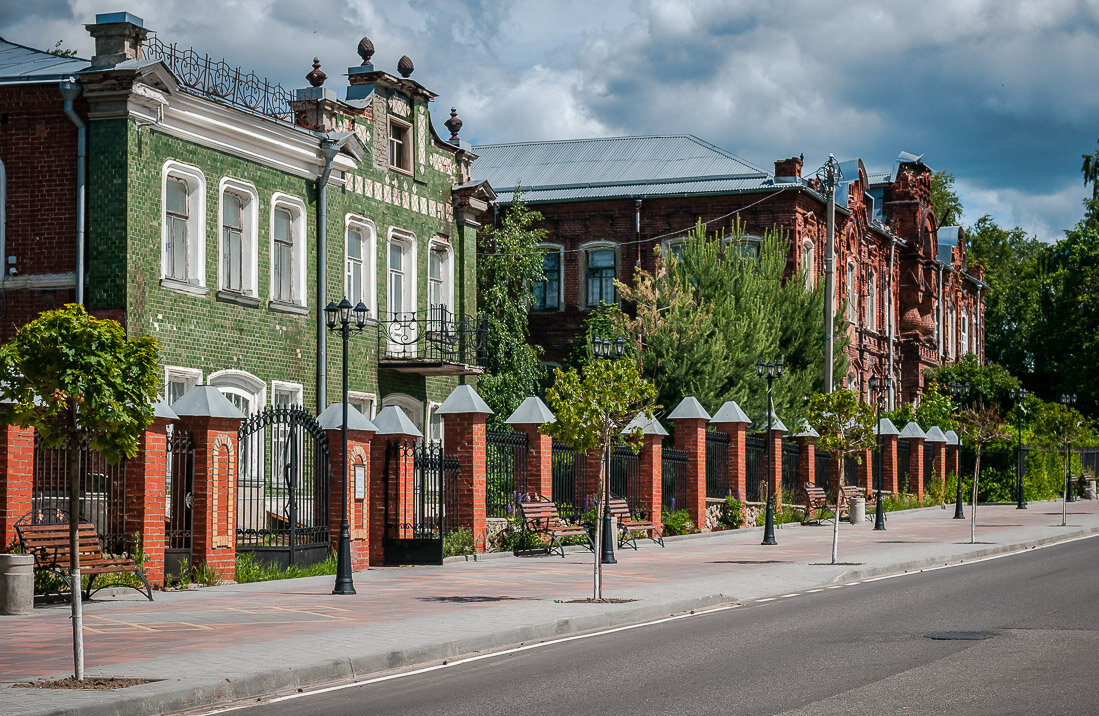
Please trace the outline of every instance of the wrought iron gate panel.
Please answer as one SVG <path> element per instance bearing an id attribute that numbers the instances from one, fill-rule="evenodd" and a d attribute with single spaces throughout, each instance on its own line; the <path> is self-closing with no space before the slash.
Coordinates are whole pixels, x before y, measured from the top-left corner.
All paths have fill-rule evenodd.
<path id="1" fill-rule="evenodd" d="M 747 500 L 751 502 L 762 502 L 767 483 L 766 448 L 766 440 L 761 437 L 749 435 L 745 438 Z"/>
<path id="2" fill-rule="evenodd" d="M 83 444 L 79 449 L 79 502 L 76 512 L 79 520 L 93 523 L 102 539 L 104 548 L 112 554 L 132 554 L 136 546 L 131 534 L 127 534 L 125 516 L 126 486 L 126 459 L 112 465 L 98 452 Z M 32 484 L 32 519 L 37 522 L 54 522 L 67 519 L 62 513 L 71 513 L 69 505 L 69 483 L 66 464 L 68 452 L 67 448 L 43 448 L 41 437 L 36 430 L 34 444 L 34 460 Z"/>
<path id="3" fill-rule="evenodd" d="M 588 509 L 586 490 L 587 484 L 587 460 L 585 455 L 554 439 L 552 443 L 552 496 L 549 496 L 557 505 L 560 516 L 567 522 L 577 524 Z"/>
<path id="4" fill-rule="evenodd" d="M 844 459 L 844 486 L 859 486 L 859 473 L 861 466 L 858 461 L 858 458 L 854 455 L 847 455 Z"/>
<path id="5" fill-rule="evenodd" d="M 165 518 L 166 522 L 165 543 L 165 553 L 166 573 L 180 574 L 183 560 L 190 562 L 193 544 L 194 466 L 195 446 L 190 432 L 173 428 L 167 438 L 167 478 L 165 488 Z"/>
<path id="6" fill-rule="evenodd" d="M 642 509 L 640 484 L 641 476 L 641 456 L 633 451 L 631 447 L 626 445 L 617 445 L 612 447 L 610 469 L 610 491 L 612 496 L 624 498 L 632 512 L 638 512 Z"/>
<path id="7" fill-rule="evenodd" d="M 445 454 L 441 443 L 428 441 L 387 441 L 383 479 L 385 499 L 385 564 L 443 564 L 443 537 L 460 528 L 459 496 L 460 463 L 456 459 Z M 406 464 L 410 457 L 412 464 L 411 480 L 400 480 L 400 464 Z"/>
<path id="8" fill-rule="evenodd" d="M 486 430 L 486 504 L 488 517 L 508 517 L 514 515 L 521 496 L 528 492 L 527 471 L 528 449 L 528 435 L 524 433 Z"/>
<path id="9" fill-rule="evenodd" d="M 815 485 L 827 491 L 831 489 L 833 459 L 830 452 L 817 449 L 815 452 Z"/>
<path id="10" fill-rule="evenodd" d="M 938 450 L 938 444 L 925 442 L 923 446 L 923 483 L 925 491 L 929 483 L 934 479 L 935 465 L 935 455 Z"/>
<path id="11" fill-rule="evenodd" d="M 706 431 L 706 494 L 707 498 L 723 499 L 730 494 L 728 466 L 729 438 L 727 433 L 712 431 Z"/>
<path id="12" fill-rule="evenodd" d="M 912 491 L 910 480 L 911 452 L 911 443 L 907 440 L 897 440 L 897 472 L 898 490 L 899 494 L 905 494 Z"/>
<path id="13" fill-rule="evenodd" d="M 238 429 L 237 532 L 237 550 L 254 552 L 257 560 L 286 566 L 320 562 L 327 556 L 329 547 L 329 447 L 327 437 L 313 416 L 300 407 L 279 406 L 266 408 L 249 416 Z"/>
<path id="14" fill-rule="evenodd" d="M 687 488 L 686 475 L 688 460 L 688 452 L 664 446 L 662 450 L 662 506 L 665 510 L 674 511 L 687 508 Z"/>
<path id="15" fill-rule="evenodd" d="M 796 503 L 801 500 L 800 475 L 800 467 L 801 447 L 799 443 L 790 441 L 782 441 L 782 488 L 786 494 L 783 499 Z"/>

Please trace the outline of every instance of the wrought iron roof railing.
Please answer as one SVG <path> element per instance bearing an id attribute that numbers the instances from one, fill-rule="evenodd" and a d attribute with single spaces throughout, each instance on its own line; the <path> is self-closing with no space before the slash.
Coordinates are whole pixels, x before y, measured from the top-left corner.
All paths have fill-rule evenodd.
<path id="1" fill-rule="evenodd" d="M 293 114 L 289 103 L 293 98 L 293 92 L 252 72 L 244 73 L 240 67 L 232 67 L 223 60 L 215 60 L 207 55 L 200 54 L 192 48 L 180 48 L 174 43 L 164 43 L 154 33 L 150 33 L 142 47 L 147 58 L 162 60 L 182 84 L 200 94 L 218 99 L 237 107 L 256 112 L 284 122 L 292 122 Z"/>
<path id="2" fill-rule="evenodd" d="M 423 313 L 409 312 L 389 314 L 388 320 L 382 320 L 379 335 L 379 354 L 383 359 L 449 363 L 483 367 L 487 324 L 482 317 L 456 314 L 448 310 L 445 305 L 430 306 L 426 318 Z"/>

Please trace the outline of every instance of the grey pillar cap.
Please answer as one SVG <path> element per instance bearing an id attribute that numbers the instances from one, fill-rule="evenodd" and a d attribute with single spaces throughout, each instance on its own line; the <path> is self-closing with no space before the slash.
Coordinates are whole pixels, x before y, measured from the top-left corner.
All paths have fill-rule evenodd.
<path id="1" fill-rule="evenodd" d="M 416 437 L 423 437 L 421 433 L 402 410 L 396 406 L 388 406 L 378 413 L 373 422 L 377 435 L 400 435 Z"/>
<path id="2" fill-rule="evenodd" d="M 688 396 L 682 400 L 678 406 L 667 416 L 670 420 L 689 419 L 702 419 L 709 420 L 712 418 L 705 410 L 696 398 L 692 396 Z"/>
<path id="3" fill-rule="evenodd" d="M 641 428 L 642 434 L 647 435 L 667 436 L 669 434 L 659 421 L 654 416 L 650 418 L 642 413 L 638 413 L 632 421 L 623 429 L 623 433 L 631 432 L 637 428 Z"/>
<path id="4" fill-rule="evenodd" d="M 192 416 L 201 417 L 244 419 L 246 416 L 213 386 L 205 385 L 196 385 L 174 403 L 171 409 L 180 417 Z"/>
<path id="5" fill-rule="evenodd" d="M 895 435 L 899 435 L 899 431 L 889 418 L 882 418 L 878 426 L 878 431 L 881 436 Z"/>
<path id="6" fill-rule="evenodd" d="M 820 438 L 819 433 L 808 424 L 807 420 L 803 418 L 799 425 L 800 431 L 792 436 L 793 437 Z"/>
<path id="7" fill-rule="evenodd" d="M 710 422 L 717 424 L 723 424 L 736 423 L 749 424 L 752 422 L 735 401 L 726 401 L 712 418 Z"/>
<path id="8" fill-rule="evenodd" d="M 772 411 L 771 416 L 771 431 L 778 431 L 787 432 L 788 430 L 776 414 Z M 761 421 L 760 423 L 751 425 L 752 428 L 761 432 L 766 432 L 767 428 L 766 422 Z"/>
<path id="9" fill-rule="evenodd" d="M 171 421 L 177 421 L 179 416 L 162 398 L 158 398 L 153 404 L 154 418 L 165 419 Z"/>
<path id="10" fill-rule="evenodd" d="M 923 439 L 925 434 L 916 422 L 910 421 L 901 431 L 899 435 L 900 438 L 908 439 L 912 439 L 916 438 Z"/>
<path id="11" fill-rule="evenodd" d="M 342 410 L 343 402 L 330 404 L 317 418 L 317 422 L 322 430 L 342 430 Z M 376 431 L 375 425 L 368 419 L 353 405 L 349 403 L 347 407 L 348 416 L 347 425 L 349 430 Z"/>
<path id="12" fill-rule="evenodd" d="M 520 405 L 506 420 L 506 424 L 519 425 L 543 424 L 556 422 L 555 416 L 542 400 L 534 396 L 526 398 Z"/>
<path id="13" fill-rule="evenodd" d="M 488 415 L 494 412 L 476 392 L 471 385 L 459 385 L 453 390 L 436 411 L 436 415 L 479 414 L 484 414 Z"/>
<path id="14" fill-rule="evenodd" d="M 932 426 L 925 434 L 925 442 L 946 443 L 947 439 L 942 430 L 937 426 Z"/>
<path id="15" fill-rule="evenodd" d="M 945 432 L 945 436 L 947 440 L 947 445 L 960 445 L 960 439 L 957 433 L 953 430 L 949 430 Z"/>

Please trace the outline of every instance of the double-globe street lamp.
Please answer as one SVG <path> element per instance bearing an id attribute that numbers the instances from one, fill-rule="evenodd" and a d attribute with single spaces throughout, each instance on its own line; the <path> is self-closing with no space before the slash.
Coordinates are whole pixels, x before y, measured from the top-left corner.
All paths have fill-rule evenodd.
<path id="1" fill-rule="evenodd" d="M 1076 502 L 1075 494 L 1072 489 L 1071 478 L 1071 461 L 1072 457 L 1071 446 L 1071 439 L 1066 447 L 1067 452 L 1066 461 L 1065 494 L 1065 502 Z M 1060 400 L 1063 405 L 1070 407 L 1076 404 L 1077 396 L 1074 392 L 1073 394 L 1062 394 Z"/>
<path id="2" fill-rule="evenodd" d="M 885 397 L 891 384 L 891 377 L 887 375 L 880 379 L 876 374 L 869 379 L 869 388 L 875 398 L 877 418 L 876 436 L 877 458 L 878 466 L 876 484 L 876 505 L 874 530 L 884 531 L 886 529 L 884 510 L 882 499 L 882 483 L 884 476 L 882 465 L 883 453 L 881 441 L 881 414 Z"/>
<path id="3" fill-rule="evenodd" d="M 342 481 L 342 513 L 337 555 L 337 570 L 335 583 L 332 594 L 351 595 L 355 594 L 352 576 L 350 538 L 348 515 L 348 476 L 348 344 L 352 331 L 361 332 L 370 321 L 368 307 L 361 301 L 353 307 L 345 296 L 338 305 L 331 301 L 325 309 L 326 322 L 330 332 L 339 332 L 342 337 Z"/>
<path id="4" fill-rule="evenodd" d="M 604 472 L 602 488 L 604 498 L 602 522 L 601 559 L 601 564 L 616 564 L 614 553 L 610 508 L 610 481 L 611 457 L 609 439 L 604 446 Z M 591 345 L 592 353 L 595 359 L 600 360 L 621 358 L 624 353 L 626 341 L 622 336 L 618 336 L 614 341 L 600 336 L 593 336 Z"/>
<path id="5" fill-rule="evenodd" d="M 765 445 L 767 456 L 767 475 L 765 481 L 767 488 L 767 497 L 764 538 L 761 545 L 773 545 L 777 544 L 774 531 L 774 496 L 770 486 L 773 471 L 770 440 L 773 421 L 773 398 L 772 387 L 774 379 L 782 375 L 785 366 L 781 359 L 764 363 L 761 359 L 756 362 L 757 376 L 767 379 L 767 429 Z"/>
<path id="6" fill-rule="evenodd" d="M 959 473 L 956 477 L 956 498 L 955 513 L 952 519 L 965 519 L 963 509 L 962 482 L 962 478 L 959 469 Z M 968 395 L 970 390 L 970 386 L 968 382 L 952 382 L 947 386 L 950 393 L 956 397 L 962 397 Z"/>
<path id="7" fill-rule="evenodd" d="M 1022 422 L 1024 410 L 1024 403 L 1029 392 L 1022 388 L 1014 388 L 1010 390 L 1010 398 L 1016 402 L 1016 409 L 1018 440 L 1017 461 L 1017 509 L 1027 509 L 1024 492 L 1023 484 L 1024 464 L 1022 448 L 1023 427 Z"/>

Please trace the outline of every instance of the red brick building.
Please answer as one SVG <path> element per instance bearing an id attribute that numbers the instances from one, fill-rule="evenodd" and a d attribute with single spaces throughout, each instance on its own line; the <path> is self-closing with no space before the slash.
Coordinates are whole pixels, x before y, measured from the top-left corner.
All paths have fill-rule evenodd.
<path id="1" fill-rule="evenodd" d="M 675 243 L 701 219 L 712 230 L 726 229 L 738 219 L 750 237 L 780 226 L 792 240 L 787 275 L 806 267 L 811 281 L 824 280 L 826 244 L 826 199 L 818 177 L 802 176 L 803 160 L 797 157 L 774 162 L 774 171 L 766 171 L 690 135 L 608 138 L 477 146 L 476 171 L 496 188 L 501 206 L 511 202 L 515 186 L 521 185 L 524 200 L 543 214 L 549 234 L 544 246 L 546 281 L 535 287 L 538 306 L 531 312 L 531 334 L 546 350 L 546 360 L 561 361 L 586 312 L 602 300 L 616 300 L 610 279 L 630 280 L 635 264 L 653 270 L 655 245 Z M 835 283 L 837 312 L 846 300 L 850 334 L 849 373 L 842 384 L 867 396 L 869 375 L 884 370 L 892 373 L 896 390 L 889 403 L 913 401 L 923 388 L 922 371 L 970 352 L 983 356 L 983 269 L 967 265 L 964 232 L 958 227 L 937 227 L 930 200 L 932 170 L 917 156 L 901 153 L 890 172 L 868 173 L 859 159 L 840 163 L 835 216 Z"/>

